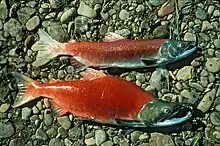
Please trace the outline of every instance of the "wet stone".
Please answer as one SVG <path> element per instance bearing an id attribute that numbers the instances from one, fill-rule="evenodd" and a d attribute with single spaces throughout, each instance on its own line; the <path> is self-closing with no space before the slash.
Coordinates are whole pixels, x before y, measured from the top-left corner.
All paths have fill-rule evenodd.
<path id="1" fill-rule="evenodd" d="M 34 114 L 38 114 L 39 112 L 38 108 L 35 106 L 34 105 L 32 109 L 33 113 Z"/>
<path id="2" fill-rule="evenodd" d="M 0 130 L 1 128 L 0 133 L 0 140 L 2 138 L 6 138 L 11 137 L 14 133 L 15 132 L 14 128 L 11 123 L 7 122 L 9 123 L 4 123 L 0 122 Z"/>
<path id="3" fill-rule="evenodd" d="M 220 49 L 220 39 L 215 39 L 214 42 L 215 47 L 219 49 Z"/>
<path id="4" fill-rule="evenodd" d="M 198 83 L 195 83 L 191 82 L 190 81 L 189 86 L 198 90 L 199 91 L 203 91 L 204 90 L 203 86 Z"/>
<path id="5" fill-rule="evenodd" d="M 2 0 L 0 4 L 0 19 L 4 19 L 3 20 L 7 18 L 8 14 L 8 11 L 7 6 L 5 2 L 5 0 Z"/>
<path id="6" fill-rule="evenodd" d="M 64 117 L 59 117 L 57 118 L 58 122 L 64 129 L 68 130 L 70 128 L 71 124 L 71 123 L 68 116 L 62 116 Z"/>
<path id="7" fill-rule="evenodd" d="M 129 143 L 126 141 L 124 140 L 119 142 L 119 146 L 129 146 Z"/>
<path id="8" fill-rule="evenodd" d="M 67 23 L 73 18 L 76 13 L 76 9 L 75 8 L 71 8 L 67 10 L 62 14 L 62 15 L 60 19 L 61 23 Z"/>
<path id="9" fill-rule="evenodd" d="M 203 21 L 202 26 L 201 32 L 208 31 L 208 30 L 212 30 L 214 28 L 212 24 L 211 23 L 207 21 Z"/>
<path id="10" fill-rule="evenodd" d="M 210 72 L 213 73 L 215 73 L 219 71 L 220 69 L 220 59 L 218 58 L 207 58 L 207 60 L 205 64 L 206 69 Z"/>
<path id="11" fill-rule="evenodd" d="M 54 138 L 57 134 L 57 131 L 55 127 L 53 127 L 49 129 L 46 131 L 46 133 L 50 138 Z"/>
<path id="12" fill-rule="evenodd" d="M 94 137 L 92 137 L 88 139 L 85 139 L 85 144 L 88 146 L 92 146 L 96 144 Z"/>
<path id="13" fill-rule="evenodd" d="M 215 10 L 213 14 L 214 17 L 220 17 L 220 11 L 219 10 Z"/>
<path id="14" fill-rule="evenodd" d="M 182 68 L 177 72 L 176 78 L 177 76 L 177 80 L 180 80 L 185 81 L 192 78 L 192 74 L 193 68 L 192 66 L 186 66 Z"/>
<path id="15" fill-rule="evenodd" d="M 37 139 L 42 140 L 47 140 L 48 138 L 48 137 L 44 131 L 40 128 L 39 127 L 36 131 L 36 135 L 35 133 Z"/>
<path id="16" fill-rule="evenodd" d="M 69 128 L 68 135 L 68 136 L 72 138 L 73 140 L 78 139 L 81 137 L 82 133 L 82 131 L 80 127 L 75 127 L 70 129 Z"/>
<path id="17" fill-rule="evenodd" d="M 54 138 L 49 141 L 49 146 L 64 146 L 63 140 L 62 142 L 61 140 L 57 138 Z"/>
<path id="18" fill-rule="evenodd" d="M 121 10 L 119 14 L 119 18 L 122 20 L 125 20 L 129 18 L 129 12 L 126 10 Z"/>
<path id="19" fill-rule="evenodd" d="M 169 32 L 168 27 L 167 25 L 161 25 L 163 26 L 159 26 L 153 30 L 153 36 L 156 38 L 164 38 L 168 36 L 169 36 Z"/>
<path id="20" fill-rule="evenodd" d="M 218 104 L 215 108 L 219 113 L 220 111 L 220 104 Z M 218 96 L 217 94 L 216 96 Z"/>
<path id="21" fill-rule="evenodd" d="M 18 18 L 21 23 L 24 24 L 32 17 L 30 16 L 34 14 L 36 10 L 33 8 L 28 7 L 24 7 L 20 9 L 17 11 Z"/>
<path id="22" fill-rule="evenodd" d="M 219 140 L 220 138 L 220 132 L 219 131 L 215 131 L 214 130 L 213 135 L 215 138 L 215 139 Z"/>
<path id="23" fill-rule="evenodd" d="M 141 136 L 140 131 L 135 131 L 131 133 L 131 142 L 136 142 L 139 138 L 140 134 Z"/>
<path id="24" fill-rule="evenodd" d="M 47 108 L 44 112 L 44 122 L 46 126 L 48 126 L 52 124 L 53 120 L 53 118 L 50 110 L 48 109 Z"/>
<path id="25" fill-rule="evenodd" d="M 38 101 L 36 105 L 39 110 L 42 110 L 43 108 L 43 106 L 41 101 Z"/>
<path id="26" fill-rule="evenodd" d="M 197 38 L 196 40 L 196 35 L 193 33 L 187 32 L 184 36 L 184 41 L 192 41 L 196 42 Z"/>
<path id="27" fill-rule="evenodd" d="M 31 114 L 31 109 L 27 107 L 23 107 L 25 108 L 22 108 L 22 119 L 24 120 L 28 120 L 28 119 Z"/>
<path id="28" fill-rule="evenodd" d="M 99 35 L 105 35 L 107 31 L 107 27 L 108 28 L 106 25 L 102 24 L 100 27 L 99 33 L 101 34 Z"/>
<path id="29" fill-rule="evenodd" d="M 73 146 L 73 142 L 71 141 L 67 138 L 65 138 L 64 141 L 65 146 Z"/>
<path id="30" fill-rule="evenodd" d="M 162 82 L 161 84 L 162 76 L 161 75 L 158 71 L 154 71 L 151 76 L 150 80 L 149 81 L 150 85 L 152 86 L 159 91 L 162 89 Z"/>
<path id="31" fill-rule="evenodd" d="M 210 115 L 210 120 L 212 124 L 216 126 L 220 126 L 220 112 L 212 112 Z"/>
<path id="32" fill-rule="evenodd" d="M 21 35 L 22 31 L 22 26 L 21 25 L 16 19 L 12 18 L 10 20 L 4 24 L 4 30 L 10 34 L 10 35 L 16 37 L 14 36 Z"/>
<path id="33" fill-rule="evenodd" d="M 153 133 L 152 132 L 151 137 L 149 142 L 150 146 L 166 146 L 164 145 L 169 146 L 175 146 L 175 145 L 173 141 L 171 136 L 159 133 L 155 133 L 157 132 Z"/>
<path id="34" fill-rule="evenodd" d="M 0 113 L 4 113 L 5 112 L 9 109 L 10 105 L 10 104 L 5 103 L 1 105 L 0 108 Z"/>
<path id="35" fill-rule="evenodd" d="M 199 7 L 197 7 L 196 12 L 196 17 L 199 19 L 203 20 L 207 19 L 207 15 L 203 8 Z"/>
<path id="36" fill-rule="evenodd" d="M 37 16 L 35 16 L 33 17 L 27 21 L 26 26 L 27 30 L 31 31 L 35 29 L 39 26 L 40 22 L 40 18 Z"/>
<path id="37" fill-rule="evenodd" d="M 208 7 L 208 14 L 211 15 L 212 15 L 212 14 L 214 11 L 215 7 L 212 5 Z"/>
<path id="38" fill-rule="evenodd" d="M 89 6 L 87 5 L 82 1 L 81 0 L 79 7 L 77 11 L 79 15 L 85 16 L 91 18 L 97 17 L 95 16 L 97 15 L 96 11 Z"/>
<path id="39" fill-rule="evenodd" d="M 106 133 L 104 132 L 106 131 L 100 130 L 96 130 L 95 133 L 95 137 L 96 145 L 98 145 L 98 146 L 102 144 L 102 143 L 106 141 L 107 137 Z"/>

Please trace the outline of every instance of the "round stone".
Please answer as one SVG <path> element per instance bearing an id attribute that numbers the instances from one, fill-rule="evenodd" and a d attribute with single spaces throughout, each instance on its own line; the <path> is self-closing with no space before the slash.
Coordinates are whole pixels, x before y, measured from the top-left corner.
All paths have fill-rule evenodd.
<path id="1" fill-rule="evenodd" d="M 59 117 L 57 118 L 58 122 L 64 129 L 68 130 L 70 128 L 71 124 L 71 123 L 68 116 L 62 116 L 64 117 Z"/>
<path id="2" fill-rule="evenodd" d="M 76 9 L 75 8 L 71 8 L 67 10 L 66 10 L 62 15 L 60 19 L 61 23 L 66 23 L 70 21 L 74 16 L 76 13 Z"/>
<path id="3" fill-rule="evenodd" d="M 196 35 L 193 33 L 187 32 L 184 36 L 184 40 L 187 41 L 192 41 L 196 42 Z"/>
<path id="4" fill-rule="evenodd" d="M 26 24 L 26 26 L 27 30 L 31 31 L 35 29 L 39 26 L 40 22 L 40 18 L 37 16 L 32 17 L 31 20 L 30 18 Z"/>
<path id="5" fill-rule="evenodd" d="M 207 60 L 205 64 L 206 69 L 210 72 L 213 73 L 215 73 L 219 71 L 220 69 L 220 60 L 217 58 L 207 58 Z"/>
<path id="6" fill-rule="evenodd" d="M 220 126 L 220 112 L 212 112 L 210 115 L 210 120 L 212 124 L 216 126 Z"/>
<path id="7" fill-rule="evenodd" d="M 22 108 L 22 118 L 23 120 L 27 120 L 31 114 L 31 109 L 27 107 L 23 107 L 25 108 Z"/>
<path id="8" fill-rule="evenodd" d="M 50 140 L 49 145 L 50 146 L 64 146 L 63 140 L 62 142 L 61 140 L 57 138 L 54 138 Z"/>
<path id="9" fill-rule="evenodd" d="M 220 47 L 220 39 L 215 39 L 214 42 L 215 47 L 219 49 Z"/>
<path id="10" fill-rule="evenodd" d="M 0 130 L 1 128 L 0 133 L 0 140 L 2 138 L 6 138 L 11 137 L 14 133 L 15 132 L 14 128 L 11 123 L 1 123 L 0 121 Z"/>
<path id="11" fill-rule="evenodd" d="M 95 137 L 96 145 L 98 145 L 98 146 L 102 144 L 102 143 L 106 141 L 107 137 L 106 133 L 104 132 L 106 131 L 100 130 L 96 130 L 95 133 Z"/>
<path id="12" fill-rule="evenodd" d="M 203 8 L 199 7 L 197 7 L 196 12 L 196 16 L 198 19 L 205 20 L 207 17 L 207 15 Z"/>
<path id="13" fill-rule="evenodd" d="M 123 10 L 120 11 L 119 16 L 119 17 L 121 20 L 125 20 L 129 18 L 129 12 L 128 11 L 123 9 Z"/>
<path id="14" fill-rule="evenodd" d="M 0 108 L 0 113 L 4 113 L 5 112 L 9 109 L 10 105 L 10 104 L 5 103 L 1 105 Z"/>

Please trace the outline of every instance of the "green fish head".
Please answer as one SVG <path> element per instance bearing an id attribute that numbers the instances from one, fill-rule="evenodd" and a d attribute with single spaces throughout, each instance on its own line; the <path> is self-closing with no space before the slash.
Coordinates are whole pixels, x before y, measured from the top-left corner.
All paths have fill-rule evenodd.
<path id="1" fill-rule="evenodd" d="M 154 101 L 144 105 L 139 113 L 138 117 L 140 121 L 141 122 L 146 125 L 152 127 L 160 127 L 171 126 L 177 124 L 179 124 L 186 121 L 192 117 L 193 108 L 191 104 L 183 103 L 177 103 L 160 100 L 155 100 L 157 101 Z"/>

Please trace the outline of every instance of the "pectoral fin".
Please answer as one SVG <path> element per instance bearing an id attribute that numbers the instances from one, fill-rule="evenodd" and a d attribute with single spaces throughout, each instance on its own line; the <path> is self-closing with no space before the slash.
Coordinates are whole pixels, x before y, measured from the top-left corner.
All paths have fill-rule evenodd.
<path id="1" fill-rule="evenodd" d="M 146 125 L 145 124 L 140 122 L 141 121 L 135 120 L 127 120 L 119 119 L 115 119 L 116 123 L 121 126 L 130 127 L 146 127 Z"/>
<path id="2" fill-rule="evenodd" d="M 168 60 L 154 57 L 145 57 L 147 58 L 143 57 L 142 56 L 141 60 L 146 66 L 147 67 L 153 67 L 162 66 L 168 64 Z"/>

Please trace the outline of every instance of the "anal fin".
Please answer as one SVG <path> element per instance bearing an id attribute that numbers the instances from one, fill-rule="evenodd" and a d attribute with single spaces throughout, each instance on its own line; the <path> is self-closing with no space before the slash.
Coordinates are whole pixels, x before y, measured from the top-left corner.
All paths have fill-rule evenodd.
<path id="1" fill-rule="evenodd" d="M 99 78 L 107 76 L 106 75 L 106 74 L 102 72 L 91 68 L 87 68 L 85 72 L 84 76 L 82 80 L 91 80 Z"/>
<path id="2" fill-rule="evenodd" d="M 65 110 L 58 105 L 54 100 L 50 99 L 49 100 L 49 101 L 52 107 L 55 112 L 56 113 L 60 116 L 61 116 L 65 115 L 68 111 Z"/>

